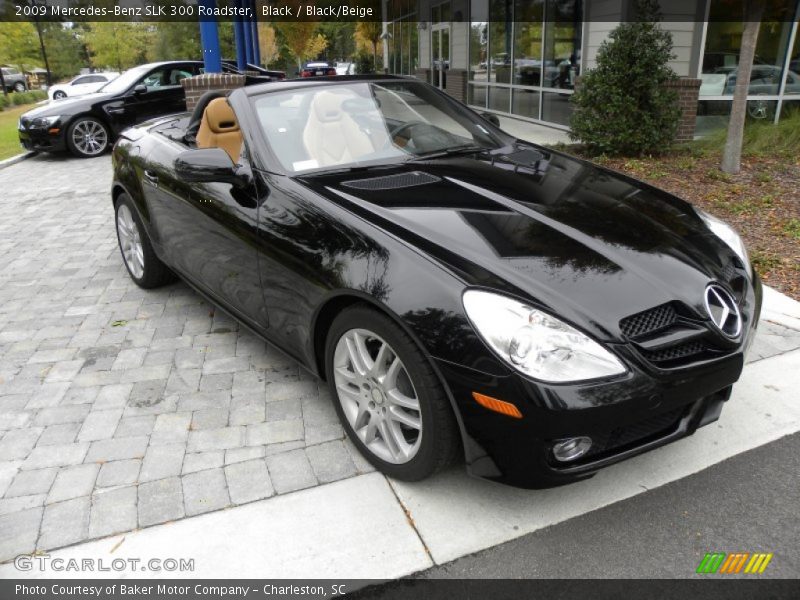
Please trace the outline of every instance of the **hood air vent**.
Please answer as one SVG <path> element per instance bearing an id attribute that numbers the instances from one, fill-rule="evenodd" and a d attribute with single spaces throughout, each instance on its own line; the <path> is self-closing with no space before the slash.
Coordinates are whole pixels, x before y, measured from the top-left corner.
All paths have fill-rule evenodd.
<path id="1" fill-rule="evenodd" d="M 441 181 L 439 177 L 420 171 L 409 172 L 371 178 L 346 181 L 341 183 L 342 186 L 354 189 L 373 191 L 398 189 L 434 183 Z"/>

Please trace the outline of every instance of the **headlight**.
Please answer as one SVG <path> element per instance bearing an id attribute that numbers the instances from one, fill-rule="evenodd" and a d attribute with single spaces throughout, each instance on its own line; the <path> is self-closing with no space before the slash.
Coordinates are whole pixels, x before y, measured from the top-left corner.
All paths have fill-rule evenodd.
<path id="1" fill-rule="evenodd" d="M 618 375 L 626 372 L 626 368 L 614 355 L 599 344 L 571 326 L 552 316 L 513 299 L 497 294 L 475 290 L 467 290 L 463 296 L 463 302 L 467 315 L 479 334 L 493 350 L 514 368 L 531 377 L 548 382 L 572 382 Z"/>
<path id="2" fill-rule="evenodd" d="M 723 221 L 697 208 L 694 208 L 706 225 L 716 236 L 730 247 L 737 255 L 741 260 L 746 271 L 751 278 L 752 276 L 752 270 L 749 258 L 744 244 L 741 238 L 735 230 L 729 225 Z"/>
<path id="3" fill-rule="evenodd" d="M 60 116 L 58 115 L 55 116 L 41 117 L 33 119 L 31 123 L 31 128 L 46 129 L 51 127 L 60 120 Z"/>

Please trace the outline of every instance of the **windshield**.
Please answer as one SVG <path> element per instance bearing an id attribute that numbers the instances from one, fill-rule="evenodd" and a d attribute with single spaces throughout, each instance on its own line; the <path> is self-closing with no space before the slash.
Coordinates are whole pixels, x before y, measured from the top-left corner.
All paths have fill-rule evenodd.
<path id="1" fill-rule="evenodd" d="M 282 92 L 267 93 L 255 99 L 254 106 L 261 126 L 271 147 L 285 169 L 292 173 L 324 168 L 339 168 L 384 162 L 391 163 L 459 149 L 483 150 L 496 148 L 502 145 L 475 116 L 458 110 L 431 87 L 419 82 L 407 81 L 389 81 L 377 83 L 362 82 L 334 85 L 304 87 Z"/>
<path id="2" fill-rule="evenodd" d="M 121 93 L 125 91 L 144 77 L 153 66 L 144 65 L 129 69 L 102 87 L 98 92 L 107 93 Z"/>

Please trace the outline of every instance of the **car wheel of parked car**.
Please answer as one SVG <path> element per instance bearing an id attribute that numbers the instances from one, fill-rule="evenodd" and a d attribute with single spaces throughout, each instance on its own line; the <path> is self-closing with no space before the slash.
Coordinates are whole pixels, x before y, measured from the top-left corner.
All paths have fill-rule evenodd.
<path id="1" fill-rule="evenodd" d="M 167 266 L 155 255 L 142 223 L 129 196 L 123 193 L 118 198 L 116 204 L 116 229 L 120 250 L 126 267 L 133 281 L 142 288 L 154 288 L 170 282 L 174 276 Z"/>
<path id="2" fill-rule="evenodd" d="M 56 100 L 62 99 L 67 97 L 66 93 L 60 90 L 54 92 L 53 97 Z"/>
<path id="3" fill-rule="evenodd" d="M 420 480 L 453 462 L 459 449 L 458 428 L 448 399 L 431 365 L 414 341 L 397 325 L 385 315 L 369 307 L 358 305 L 345 310 L 335 318 L 328 335 L 326 346 L 326 371 L 336 410 L 349 437 L 371 464 L 384 473 L 395 478 L 410 481 Z"/>
<path id="4" fill-rule="evenodd" d="M 753 119 L 758 120 L 772 119 L 774 117 L 777 103 L 774 101 L 757 99 L 748 101 L 747 108 L 748 115 Z"/>
<path id="5" fill-rule="evenodd" d="M 24 83 L 20 82 L 16 82 L 14 85 L 14 91 L 17 92 L 24 92 L 26 91 L 26 87 Z"/>
<path id="6" fill-rule="evenodd" d="M 92 117 L 81 117 L 70 125 L 67 132 L 67 144 L 70 151 L 76 156 L 80 158 L 87 158 L 97 156 L 106 151 L 109 145 L 109 133 L 107 127 L 100 121 Z"/>

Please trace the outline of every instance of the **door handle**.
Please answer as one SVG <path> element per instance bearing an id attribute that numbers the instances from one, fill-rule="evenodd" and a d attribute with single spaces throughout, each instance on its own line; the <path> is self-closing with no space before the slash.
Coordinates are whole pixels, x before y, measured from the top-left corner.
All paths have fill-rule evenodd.
<path id="1" fill-rule="evenodd" d="M 153 172 L 149 170 L 144 170 L 143 174 L 145 179 L 153 185 L 156 186 L 158 185 L 158 176 Z"/>

